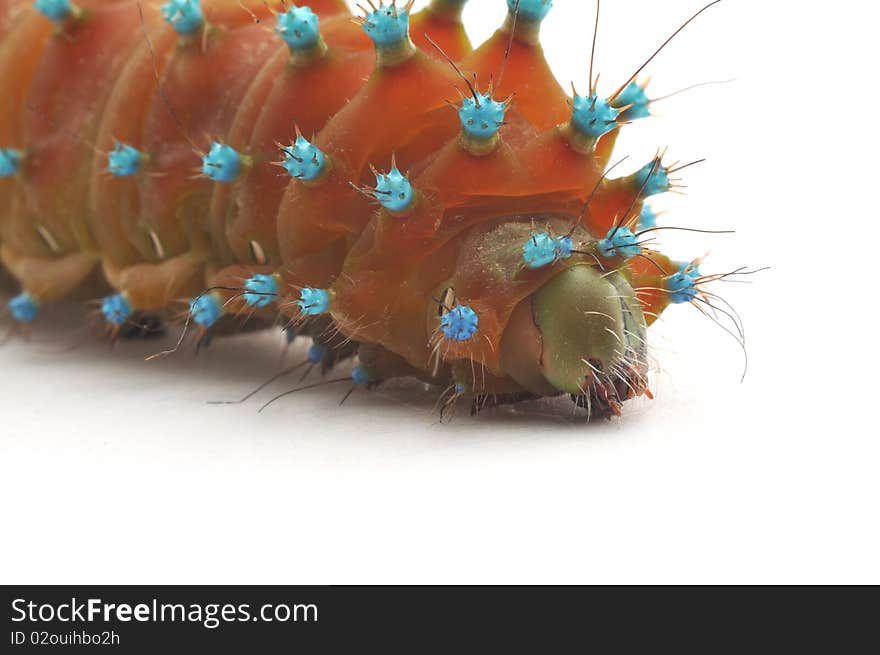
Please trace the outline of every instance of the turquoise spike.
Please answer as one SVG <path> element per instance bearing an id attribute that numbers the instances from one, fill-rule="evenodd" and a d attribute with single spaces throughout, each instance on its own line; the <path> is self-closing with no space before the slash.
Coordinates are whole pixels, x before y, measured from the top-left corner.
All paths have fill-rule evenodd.
<path id="1" fill-rule="evenodd" d="M 21 163 L 22 157 L 21 151 L 9 148 L 0 148 L 0 178 L 13 176 L 19 171 Z"/>
<path id="2" fill-rule="evenodd" d="M 541 268 L 555 261 L 557 257 L 556 245 L 549 233 L 543 232 L 529 237 L 523 247 L 523 258 L 527 267 L 533 269 Z"/>
<path id="3" fill-rule="evenodd" d="M 649 205 L 644 204 L 641 210 L 637 228 L 638 231 L 653 228 L 657 226 L 657 215 Z"/>
<path id="4" fill-rule="evenodd" d="M 288 46 L 292 50 L 309 50 L 318 44 L 320 40 L 319 21 L 318 16 L 307 6 L 300 7 L 292 6 L 285 12 L 278 15 L 275 31 Z"/>
<path id="5" fill-rule="evenodd" d="M 476 92 L 475 97 L 465 97 L 462 101 L 462 105 L 458 111 L 463 130 L 469 137 L 479 140 L 488 140 L 495 136 L 504 122 L 507 107 L 505 103 L 493 100 L 490 95 Z"/>
<path id="6" fill-rule="evenodd" d="M 142 153 L 133 147 L 127 144 L 116 142 L 113 150 L 108 153 L 108 171 L 115 176 L 124 177 L 133 176 L 139 172 L 142 164 L 143 158 Z"/>
<path id="7" fill-rule="evenodd" d="M 605 258 L 621 257 L 624 259 L 629 259 L 641 253 L 641 247 L 638 243 L 638 237 L 627 227 L 620 226 L 609 231 L 608 235 L 603 239 L 598 242 L 597 247 L 599 254 Z"/>
<path id="8" fill-rule="evenodd" d="M 307 287 L 302 289 L 300 297 L 296 304 L 300 307 L 301 313 L 307 316 L 317 316 L 328 312 L 331 300 L 329 292 L 323 289 L 316 289 Z"/>
<path id="9" fill-rule="evenodd" d="M 409 181 L 395 165 L 388 174 L 376 173 L 377 182 L 372 194 L 383 207 L 393 212 L 401 212 L 410 208 L 414 200 L 414 191 Z"/>
<path id="10" fill-rule="evenodd" d="M 129 301 L 121 294 L 116 294 L 104 298 L 101 306 L 102 312 L 108 322 L 118 327 L 123 325 L 134 313 Z"/>
<path id="11" fill-rule="evenodd" d="M 62 22 L 72 15 L 74 11 L 74 7 L 69 0 L 36 0 L 34 4 L 35 8 L 46 17 L 54 22 Z"/>
<path id="12" fill-rule="evenodd" d="M 359 386 L 366 386 L 373 382 L 372 376 L 368 372 L 362 365 L 354 367 L 351 374 L 352 381 Z"/>
<path id="13" fill-rule="evenodd" d="M 479 317 L 471 308 L 465 305 L 458 305 L 441 317 L 441 328 L 446 338 L 453 341 L 460 342 L 469 340 L 477 331 L 479 324 Z"/>
<path id="14" fill-rule="evenodd" d="M 292 145 L 282 148 L 284 155 L 283 167 L 294 178 L 305 181 L 312 181 L 320 177 L 326 168 L 326 158 L 323 152 L 300 135 Z"/>
<path id="15" fill-rule="evenodd" d="M 670 302 L 674 304 L 681 304 L 689 302 L 697 297 L 698 292 L 696 287 L 697 281 L 700 276 L 698 267 L 691 263 L 685 263 L 679 271 L 665 280 L 664 285 L 670 296 Z"/>
<path id="16" fill-rule="evenodd" d="M 697 279 L 701 277 L 701 273 L 699 268 L 699 264 L 696 260 L 695 262 L 684 262 L 679 264 L 680 270 L 684 272 L 688 275 L 693 279 Z"/>
<path id="17" fill-rule="evenodd" d="M 190 302 L 190 313 L 194 322 L 199 325 L 207 329 L 214 325 L 222 316 L 224 312 L 221 300 L 218 294 L 214 293 L 201 295 Z"/>
<path id="18" fill-rule="evenodd" d="M 572 238 L 567 236 L 555 238 L 558 257 L 561 259 L 566 259 L 572 255 L 574 246 Z"/>
<path id="19" fill-rule="evenodd" d="M 642 197 L 648 197 L 666 192 L 670 189 L 670 184 L 668 176 L 668 170 L 657 159 L 647 164 L 633 175 L 634 184 L 637 190 L 642 189 Z"/>
<path id="20" fill-rule="evenodd" d="M 321 364 L 327 359 L 331 352 L 328 348 L 320 344 L 315 343 L 310 346 L 308 353 L 308 359 L 313 364 Z"/>
<path id="21" fill-rule="evenodd" d="M 200 5 L 198 0 L 169 0 L 161 7 L 161 11 L 164 18 L 174 29 L 178 34 L 185 35 L 191 35 L 200 30 L 204 25 L 204 19 Z"/>
<path id="22" fill-rule="evenodd" d="M 257 274 L 245 281 L 244 288 L 249 293 L 244 293 L 243 297 L 246 303 L 250 306 L 261 308 L 265 307 L 272 303 L 277 297 L 278 291 L 278 280 L 274 275 Z"/>
<path id="23" fill-rule="evenodd" d="M 14 320 L 20 323 L 29 323 L 33 322 L 39 313 L 40 305 L 38 301 L 27 292 L 23 292 L 12 298 L 8 303 L 8 308 Z"/>
<path id="24" fill-rule="evenodd" d="M 649 107 L 651 102 L 646 93 L 644 87 L 633 81 L 611 102 L 612 106 L 617 109 L 623 111 L 620 115 L 620 120 L 626 122 L 648 117 L 650 113 Z"/>
<path id="25" fill-rule="evenodd" d="M 377 47 L 385 47 L 397 44 L 409 38 L 409 10 L 405 7 L 398 7 L 393 4 L 387 5 L 380 0 L 378 9 L 366 14 L 363 20 L 363 28 Z"/>
<path id="26" fill-rule="evenodd" d="M 620 112 L 609 104 L 607 100 L 599 98 L 595 93 L 589 96 L 574 95 L 573 104 L 572 123 L 580 133 L 592 139 L 596 139 L 620 126 L 618 120 Z"/>
<path id="27" fill-rule="evenodd" d="M 519 0 L 518 11 L 518 20 L 533 21 L 542 21 L 546 16 L 552 7 L 552 0 Z M 509 11 L 512 13 L 517 10 L 517 0 L 507 0 Z"/>
<path id="28" fill-rule="evenodd" d="M 203 156 L 202 174 L 206 177 L 218 182 L 230 182 L 235 180 L 239 175 L 241 171 L 241 155 L 230 146 L 215 141 L 207 154 Z"/>
<path id="29" fill-rule="evenodd" d="M 701 273 L 699 267 L 699 260 L 691 262 L 675 262 L 678 272 L 683 273 L 695 280 L 701 277 Z"/>
<path id="30" fill-rule="evenodd" d="M 526 267 L 532 269 L 538 269 L 553 263 L 558 260 L 565 259 L 571 256 L 573 247 L 573 242 L 571 238 L 566 236 L 553 238 L 546 231 L 531 236 L 523 246 L 523 257 Z"/>

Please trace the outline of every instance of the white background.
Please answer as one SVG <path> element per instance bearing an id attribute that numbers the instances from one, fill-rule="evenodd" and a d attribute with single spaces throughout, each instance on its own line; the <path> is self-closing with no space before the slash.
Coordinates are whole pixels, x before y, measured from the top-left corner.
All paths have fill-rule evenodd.
<path id="1" fill-rule="evenodd" d="M 876 37 L 877 11 L 870 3 L 727 0 L 700 18 L 648 67 L 655 95 L 704 81 L 737 78 L 733 83 L 695 90 L 657 105 L 659 116 L 628 127 L 618 149 L 635 165 L 666 145 L 672 160 L 709 159 L 685 172 L 688 195 L 659 198 L 665 224 L 737 230 L 737 236 L 663 235 L 673 255 L 684 258 L 712 252 L 703 270 L 772 265 L 750 285 L 721 285 L 746 322 L 751 369 L 740 385 L 742 358 L 736 343 L 689 306 L 671 308 L 651 334 L 660 370 L 653 377 L 656 400 L 631 403 L 622 419 L 587 426 L 574 418 L 569 405 L 496 412 L 439 425 L 430 399 L 412 388 L 370 395 L 358 391 L 340 408 L 343 384 L 294 395 L 259 415 L 258 405 L 211 407 L 206 401 L 237 397 L 277 371 L 281 342 L 271 335 L 218 342 L 205 354 L 144 363 L 157 344 L 124 343 L 111 350 L 97 339 L 61 354 L 83 331 L 77 311 L 50 312 L 40 320 L 33 343 L 11 342 L 0 350 L 0 577 L 4 583 L 99 583 L 880 582 L 877 509 L 879 440 L 873 424 L 877 374 L 874 229 L 877 219 Z M 697 7 L 696 0 L 605 0 L 596 61 L 604 93 L 610 93 Z M 547 55 L 561 82 L 586 87 L 593 2 L 558 0 L 543 29 Z M 487 37 L 504 16 L 504 0 L 471 0 L 465 14 L 474 41 Z"/>

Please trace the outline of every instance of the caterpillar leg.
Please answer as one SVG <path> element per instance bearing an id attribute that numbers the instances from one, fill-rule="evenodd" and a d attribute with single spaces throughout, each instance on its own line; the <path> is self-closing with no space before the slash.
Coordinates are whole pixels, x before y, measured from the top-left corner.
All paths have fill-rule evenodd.
<path id="1" fill-rule="evenodd" d="M 117 293 L 104 297 L 102 304 L 102 311 L 108 323 L 119 328 L 130 324 L 133 318 L 141 314 L 155 314 L 166 317 L 185 308 L 183 301 L 197 294 L 202 287 L 204 276 L 204 257 L 195 253 L 187 253 L 168 259 L 158 264 L 144 263 L 117 269 L 106 259 L 103 264 L 103 273 Z"/>
<path id="2" fill-rule="evenodd" d="M 0 260 L 2 264 L 15 280 L 21 293 L 10 302 L 9 308 L 16 320 L 27 323 L 33 321 L 37 316 L 41 307 L 45 305 L 67 297 L 95 297 L 107 288 L 100 275 L 99 261 L 92 255 L 76 252 L 56 257 L 37 257 L 18 254 L 6 243 L 0 246 Z M 16 300 L 21 310 L 16 310 Z"/>

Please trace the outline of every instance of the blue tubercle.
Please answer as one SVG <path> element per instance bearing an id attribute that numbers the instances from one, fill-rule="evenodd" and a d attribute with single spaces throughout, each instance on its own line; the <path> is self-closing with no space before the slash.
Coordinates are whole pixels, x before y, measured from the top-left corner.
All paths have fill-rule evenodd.
<path id="1" fill-rule="evenodd" d="M 668 175 L 668 171 L 659 161 L 655 160 L 647 164 L 633 175 L 634 183 L 637 189 L 643 189 L 642 196 L 647 197 L 666 192 L 670 189 L 670 183 Z"/>
<path id="2" fill-rule="evenodd" d="M 676 265 L 678 269 L 678 272 L 683 273 L 691 278 L 691 279 L 696 280 L 702 276 L 699 267 L 699 261 L 695 261 L 693 262 L 677 262 Z"/>
<path id="3" fill-rule="evenodd" d="M 645 204 L 642 207 L 638 221 L 638 229 L 639 231 L 653 228 L 657 226 L 657 215 L 649 205 Z"/>
<path id="4" fill-rule="evenodd" d="M 549 233 L 543 232 L 531 235 L 523 247 L 523 259 L 527 268 L 538 269 L 553 263 L 558 260 L 565 259 L 571 256 L 573 248 L 573 242 L 571 238 L 566 236 L 552 238 Z"/>
<path id="5" fill-rule="evenodd" d="M 312 181 L 320 177 L 326 166 L 326 158 L 323 152 L 302 136 L 299 136 L 292 145 L 283 147 L 284 158 L 282 165 L 292 177 L 305 181 Z"/>
<path id="6" fill-rule="evenodd" d="M 285 12 L 278 15 L 275 31 L 288 46 L 292 50 L 307 50 L 315 46 L 320 41 L 319 21 L 318 16 L 307 6 L 300 7 L 292 6 Z"/>
<path id="7" fill-rule="evenodd" d="M 199 325 L 207 329 L 216 323 L 223 316 L 224 312 L 221 300 L 216 293 L 211 293 L 202 295 L 190 301 L 190 313 L 194 322 Z"/>
<path id="8" fill-rule="evenodd" d="M 527 21 L 542 21 L 546 16 L 552 7 L 552 0 L 519 0 L 518 11 L 518 18 Z M 517 0 L 506 0 L 511 13 L 517 10 Z"/>
<path id="9" fill-rule="evenodd" d="M 454 396 L 460 396 L 465 395 L 468 391 L 468 387 L 466 384 L 459 382 L 454 385 Z"/>
<path id="10" fill-rule="evenodd" d="M 479 324 L 479 317 L 471 308 L 465 305 L 458 305 L 453 309 L 446 313 L 441 318 L 441 328 L 446 338 L 454 341 L 461 342 L 466 341 L 472 337 L 477 331 Z"/>
<path id="11" fill-rule="evenodd" d="M 205 176 L 217 182 L 230 182 L 235 180 L 239 175 L 241 171 L 241 155 L 230 146 L 217 142 L 213 142 L 209 151 L 203 158 L 202 173 Z"/>
<path id="12" fill-rule="evenodd" d="M 391 46 L 409 38 L 409 10 L 404 7 L 397 7 L 393 4 L 387 5 L 381 1 L 377 10 L 367 13 L 363 21 L 363 28 L 376 46 Z"/>
<path id="13" fill-rule="evenodd" d="M 556 238 L 556 243 L 558 255 L 560 259 L 565 259 L 571 256 L 573 251 L 574 245 L 572 238 L 567 236 L 565 236 Z"/>
<path id="14" fill-rule="evenodd" d="M 133 315 L 133 310 L 128 300 L 121 294 L 115 294 L 104 298 L 102 302 L 101 309 L 107 321 L 116 326 L 121 326 Z"/>
<path id="15" fill-rule="evenodd" d="M 629 228 L 621 226 L 610 230 L 606 237 L 598 242 L 597 248 L 600 255 L 605 258 L 620 257 L 625 259 L 629 259 L 641 253 L 641 247 L 638 243 L 638 238 Z"/>
<path id="16" fill-rule="evenodd" d="M 495 136 L 504 122 L 507 107 L 505 103 L 496 101 L 488 94 L 476 93 L 476 97 L 465 97 L 462 101 L 462 105 L 458 111 L 462 126 L 465 133 L 472 138 L 480 140 L 486 140 Z"/>
<path id="17" fill-rule="evenodd" d="M 621 111 L 620 120 L 625 121 L 632 121 L 650 116 L 650 105 L 651 101 L 646 94 L 644 87 L 633 81 L 611 102 L 612 106 Z"/>
<path id="18" fill-rule="evenodd" d="M 20 323 L 32 323 L 38 315 L 40 306 L 38 301 L 27 292 L 23 292 L 12 298 L 8 303 L 8 308 L 14 320 Z"/>
<path id="19" fill-rule="evenodd" d="M 34 6 L 38 11 L 51 20 L 55 22 L 61 22 L 67 19 L 73 12 L 73 7 L 70 0 L 36 0 Z"/>
<path id="20" fill-rule="evenodd" d="M 572 124 L 585 136 L 596 139 L 620 126 L 618 120 L 620 112 L 609 104 L 607 100 L 600 98 L 595 93 L 589 96 L 574 95 L 573 103 Z"/>
<path id="21" fill-rule="evenodd" d="M 376 173 L 377 181 L 373 195 L 382 206 L 390 211 L 397 212 L 405 211 L 412 205 L 414 198 L 414 191 L 409 181 L 395 166 L 388 174 Z"/>
<path id="22" fill-rule="evenodd" d="M 204 25 L 204 19 L 200 5 L 199 0 L 169 0 L 161 7 L 161 11 L 164 18 L 174 29 L 178 34 L 185 35 L 190 35 L 200 30 Z"/>
<path id="23" fill-rule="evenodd" d="M 248 305 L 260 308 L 266 307 L 270 304 L 277 298 L 278 290 L 278 280 L 274 275 L 256 274 L 244 282 L 244 289 L 248 292 L 243 294 L 243 298 Z"/>
<path id="24" fill-rule="evenodd" d="M 362 365 L 354 367 L 351 374 L 352 381 L 359 386 L 367 386 L 373 381 L 372 377 Z"/>
<path id="25" fill-rule="evenodd" d="M 698 296 L 696 285 L 699 274 L 697 267 L 691 268 L 692 264 L 685 264 L 683 268 L 676 273 L 665 280 L 665 288 L 669 294 L 671 303 L 676 304 L 681 304 L 689 302 Z"/>
<path id="26" fill-rule="evenodd" d="M 143 159 L 142 152 L 127 144 L 116 142 L 113 150 L 108 153 L 108 169 L 110 173 L 116 176 L 123 177 L 132 176 L 138 173 L 141 167 Z"/>
<path id="27" fill-rule="evenodd" d="M 323 363 L 330 353 L 331 351 L 325 346 L 318 344 L 314 344 L 310 346 L 308 353 L 308 359 L 313 364 L 319 364 Z"/>
<path id="28" fill-rule="evenodd" d="M 19 171 L 23 154 L 18 150 L 7 148 L 0 148 L 0 178 L 13 176 Z"/>
<path id="29" fill-rule="evenodd" d="M 307 288 L 302 289 L 300 297 L 297 303 L 300 308 L 302 314 L 309 316 L 317 316 L 326 313 L 329 309 L 331 300 L 329 292 L 323 289 Z"/>

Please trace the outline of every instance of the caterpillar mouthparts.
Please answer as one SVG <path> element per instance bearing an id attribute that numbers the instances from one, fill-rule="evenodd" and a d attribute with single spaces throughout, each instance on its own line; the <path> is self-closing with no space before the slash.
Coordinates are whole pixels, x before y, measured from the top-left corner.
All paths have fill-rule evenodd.
<path id="1" fill-rule="evenodd" d="M 441 412 L 464 398 L 476 412 L 487 405 L 567 395 L 592 418 L 619 415 L 626 400 L 649 395 L 648 328 L 669 306 L 683 304 L 730 317 L 740 341 L 741 325 L 708 284 L 752 271 L 702 275 L 701 260 L 675 262 L 654 247 L 662 226 L 647 199 L 677 188 L 680 166 L 659 155 L 629 175 L 612 177 L 611 157 L 621 130 L 650 115 L 654 101 L 636 78 L 659 50 L 611 95 L 600 94 L 591 56 L 588 91 L 565 93 L 553 76 L 539 44 L 541 25 L 553 7 L 552 0 L 508 0 L 505 22 L 485 43 L 473 49 L 460 20 L 466 0 L 433 0 L 420 12 L 410 2 L 375 0 L 353 17 L 342 0 L 314 0 L 303 7 L 276 0 L 169 0 L 157 8 L 139 0 L 9 0 L 0 13 L 0 94 L 12 100 L 0 107 L 0 261 L 20 287 L 6 308 L 20 329 L 38 320 L 41 307 L 69 296 L 99 298 L 101 319 L 116 337 L 147 315 L 183 325 L 175 353 L 194 332 L 200 344 L 249 320 L 249 328 L 283 324 L 289 339 L 310 338 L 313 343 L 301 367 L 327 372 L 351 357 L 358 360 L 350 375 L 326 382 L 370 389 L 397 377 L 417 377 L 441 391 Z M 674 35 L 716 2 L 691 16 Z"/>

